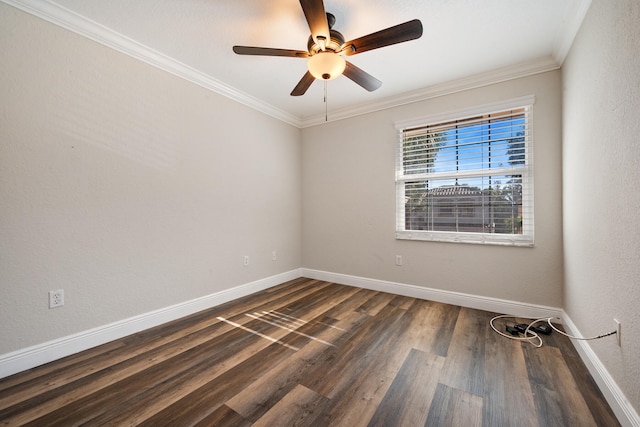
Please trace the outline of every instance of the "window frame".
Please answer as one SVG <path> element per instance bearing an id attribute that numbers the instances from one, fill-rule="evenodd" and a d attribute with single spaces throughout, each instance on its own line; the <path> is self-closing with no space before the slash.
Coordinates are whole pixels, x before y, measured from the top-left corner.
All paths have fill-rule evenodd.
<path id="1" fill-rule="evenodd" d="M 468 243 L 530 247 L 534 247 L 534 199 L 533 152 L 534 139 L 533 134 L 533 109 L 535 102 L 535 97 L 532 95 L 468 108 L 406 121 L 396 122 L 395 125 L 398 135 L 396 154 L 396 240 L 411 240 Z M 404 132 L 408 129 L 430 126 L 489 114 L 493 114 L 516 109 L 524 109 L 526 125 L 524 159 L 524 164 L 516 168 L 517 174 L 522 176 L 522 209 L 524 214 L 522 220 L 522 234 L 490 233 L 454 231 L 406 230 L 405 191 L 405 182 L 416 181 L 416 178 L 404 173 Z M 455 173 L 432 172 L 421 174 L 429 179 L 461 177 L 465 177 L 467 173 Z M 472 176 L 494 176 L 502 174 L 504 169 L 498 167 L 486 170 L 491 172 L 482 173 L 480 169 L 471 171 Z"/>

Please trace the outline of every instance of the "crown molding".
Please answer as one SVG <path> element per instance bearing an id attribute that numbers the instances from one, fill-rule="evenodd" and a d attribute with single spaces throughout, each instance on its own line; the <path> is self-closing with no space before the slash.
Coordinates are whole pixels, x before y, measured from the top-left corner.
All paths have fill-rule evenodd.
<path id="1" fill-rule="evenodd" d="M 560 65 L 550 56 L 548 56 L 479 74 L 434 85 L 420 90 L 408 92 L 400 95 L 386 98 L 379 101 L 360 105 L 335 111 L 330 114 L 329 120 L 325 120 L 325 115 L 311 116 L 303 119 L 301 123 L 302 128 L 318 125 L 328 122 L 332 122 L 387 109 L 451 94 L 524 77 L 559 69 Z"/>
<path id="2" fill-rule="evenodd" d="M 114 31 L 98 23 L 50 1 L 46 0 L 0 0 L 0 1 L 39 18 L 139 60 L 188 81 L 217 93 L 270 116 L 299 128 L 301 124 L 299 118 L 282 110 L 276 108 L 258 99 L 236 89 L 210 76 L 184 64 L 166 55 Z"/>
<path id="3" fill-rule="evenodd" d="M 567 15 L 569 19 L 566 23 L 562 34 L 553 50 L 553 57 L 557 63 L 561 65 L 563 64 L 576 36 L 580 29 L 589 9 L 591 4 L 591 0 L 576 0 Z"/>
<path id="4" fill-rule="evenodd" d="M 379 100 L 334 111 L 327 121 L 324 114 L 304 117 L 298 117 L 230 86 L 204 73 L 150 48 L 70 10 L 47 0 L 0 0 L 2 2 L 113 49 L 226 97 L 265 114 L 298 128 L 304 128 L 341 120 L 357 116 L 455 93 L 532 75 L 558 69 L 560 68 L 588 11 L 592 0 L 577 0 L 570 15 L 573 19 L 567 23 L 566 31 L 551 56 L 541 58 L 451 81 Z"/>

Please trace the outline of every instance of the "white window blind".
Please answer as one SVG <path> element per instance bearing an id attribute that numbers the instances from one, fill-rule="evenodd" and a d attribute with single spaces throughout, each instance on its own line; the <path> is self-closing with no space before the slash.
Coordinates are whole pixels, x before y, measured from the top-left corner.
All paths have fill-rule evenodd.
<path id="1" fill-rule="evenodd" d="M 492 106 L 501 109 L 479 110 L 468 114 L 418 124 L 400 125 L 396 175 L 396 237 L 402 239 L 410 239 L 533 246 L 533 195 L 531 118 L 532 102 L 530 98 L 531 104 Z"/>

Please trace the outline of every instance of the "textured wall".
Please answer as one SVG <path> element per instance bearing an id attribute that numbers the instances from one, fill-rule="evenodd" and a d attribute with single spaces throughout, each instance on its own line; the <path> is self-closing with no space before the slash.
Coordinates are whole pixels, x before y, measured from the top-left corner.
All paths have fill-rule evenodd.
<path id="1" fill-rule="evenodd" d="M 561 156 L 561 85 L 560 72 L 556 71 L 454 94 L 310 128 L 303 129 L 303 266 L 307 268 L 497 298 L 558 307 L 562 305 Z M 395 240 L 395 161 L 397 136 L 393 123 L 520 97 L 534 94 L 536 98 L 533 115 L 535 179 L 535 248 L 524 248 L 399 240 Z M 404 264 L 401 268 L 395 265 L 395 254 L 403 255 Z"/>
<path id="2" fill-rule="evenodd" d="M 190 83 L 0 3 L 0 245 L 0 354 L 82 331 L 299 268 L 301 263 L 300 164 L 299 130 Z M 66 306 L 49 310 L 47 291 L 61 288 L 65 290 Z M 250 267 L 242 266 L 243 255 L 251 255 Z M 272 249 L 278 252 L 278 261 L 271 261 Z"/>
<path id="3" fill-rule="evenodd" d="M 640 228 L 638 224 L 640 209 L 640 65 L 640 3 L 635 0 L 614 1 L 594 0 L 563 68 L 564 95 L 563 164 L 564 199 L 565 289 L 565 310 L 584 336 L 599 334 L 614 329 L 614 317 L 622 322 L 622 347 L 617 347 L 614 339 L 591 341 L 590 345 L 635 408 L 640 413 L 640 299 Z"/>

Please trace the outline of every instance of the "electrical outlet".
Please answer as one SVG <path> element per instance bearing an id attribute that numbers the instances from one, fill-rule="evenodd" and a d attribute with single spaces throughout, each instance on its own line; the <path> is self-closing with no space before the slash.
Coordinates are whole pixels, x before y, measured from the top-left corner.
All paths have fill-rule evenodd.
<path id="1" fill-rule="evenodd" d="M 402 266 L 403 264 L 403 259 L 401 255 L 397 255 L 396 254 L 395 263 L 398 266 Z"/>
<path id="2" fill-rule="evenodd" d="M 55 308 L 60 307 L 64 305 L 64 292 L 62 289 L 58 289 L 60 290 L 49 291 L 49 308 Z"/>
<path id="3" fill-rule="evenodd" d="M 277 260 L 277 255 L 276 251 L 272 251 L 272 260 L 275 261 Z"/>
<path id="4" fill-rule="evenodd" d="M 616 336 L 617 344 L 620 348 L 621 344 L 621 322 L 614 318 L 614 321 L 616 325 Z"/>
<path id="5" fill-rule="evenodd" d="M 248 266 L 249 265 L 250 259 L 248 255 L 245 255 L 243 260 L 243 264 L 244 266 Z"/>

